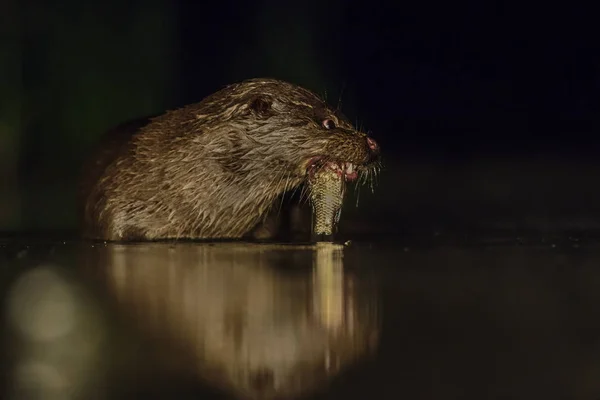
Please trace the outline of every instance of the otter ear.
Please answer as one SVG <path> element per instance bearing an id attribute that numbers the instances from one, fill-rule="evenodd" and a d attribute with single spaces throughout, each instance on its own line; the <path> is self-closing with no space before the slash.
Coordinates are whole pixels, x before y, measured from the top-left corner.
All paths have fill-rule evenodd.
<path id="1" fill-rule="evenodd" d="M 271 97 L 262 95 L 264 96 L 258 96 L 250 100 L 249 106 L 253 113 L 254 113 L 258 116 L 263 117 L 267 117 L 273 114 L 272 104 L 273 100 Z"/>

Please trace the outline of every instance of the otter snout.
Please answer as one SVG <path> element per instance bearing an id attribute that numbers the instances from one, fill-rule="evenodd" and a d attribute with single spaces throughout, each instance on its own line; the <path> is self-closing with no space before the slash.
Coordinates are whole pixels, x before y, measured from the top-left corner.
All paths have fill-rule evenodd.
<path id="1" fill-rule="evenodd" d="M 378 152 L 379 151 L 379 147 L 375 140 L 369 137 L 366 138 L 368 147 L 374 152 Z"/>
<path id="2" fill-rule="evenodd" d="M 368 151 L 368 161 L 366 162 L 371 162 L 375 161 L 379 158 L 380 154 L 380 148 L 377 142 L 373 139 L 369 137 L 366 137 L 366 143 L 369 150 Z"/>
<path id="3" fill-rule="evenodd" d="M 345 131 L 333 136 L 327 146 L 326 151 L 328 157 L 337 161 L 348 162 L 358 165 L 366 165 L 378 161 L 380 154 L 380 148 L 377 142 L 363 133 L 357 132 Z"/>

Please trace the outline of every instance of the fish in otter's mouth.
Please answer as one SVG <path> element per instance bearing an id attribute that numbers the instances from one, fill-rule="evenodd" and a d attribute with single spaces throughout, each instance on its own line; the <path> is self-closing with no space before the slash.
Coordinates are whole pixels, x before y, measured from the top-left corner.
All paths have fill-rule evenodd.
<path id="1" fill-rule="evenodd" d="M 351 162 L 341 162 L 332 160 L 322 156 L 317 156 L 309 160 L 307 169 L 309 190 L 313 216 L 312 221 L 312 239 L 318 241 L 330 241 L 335 233 L 340 219 L 346 186 L 346 182 L 353 182 L 357 180 L 359 171 L 369 170 L 369 165 L 355 165 Z M 377 143 L 372 138 L 367 138 L 368 147 L 375 152 L 379 151 Z M 370 166 L 372 171 L 377 166 Z"/>

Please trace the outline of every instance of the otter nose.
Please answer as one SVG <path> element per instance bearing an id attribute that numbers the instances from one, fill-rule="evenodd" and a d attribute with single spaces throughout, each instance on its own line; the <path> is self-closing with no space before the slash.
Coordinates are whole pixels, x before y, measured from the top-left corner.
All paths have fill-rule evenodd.
<path id="1" fill-rule="evenodd" d="M 367 137 L 366 139 L 368 147 L 374 152 L 378 152 L 379 150 L 379 146 L 376 141 L 371 138 Z"/>

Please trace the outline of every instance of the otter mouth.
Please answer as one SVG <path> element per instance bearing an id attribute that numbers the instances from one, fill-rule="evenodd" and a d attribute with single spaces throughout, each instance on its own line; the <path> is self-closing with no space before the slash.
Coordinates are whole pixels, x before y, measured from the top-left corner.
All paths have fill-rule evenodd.
<path id="1" fill-rule="evenodd" d="M 330 159 L 324 156 L 315 156 L 308 161 L 306 169 L 309 179 L 313 179 L 316 172 L 324 169 L 325 168 L 329 169 L 335 172 L 338 176 L 343 177 L 345 181 L 350 182 L 355 181 L 358 177 L 358 172 L 359 166 L 356 165 L 350 162 L 342 162 Z"/>

